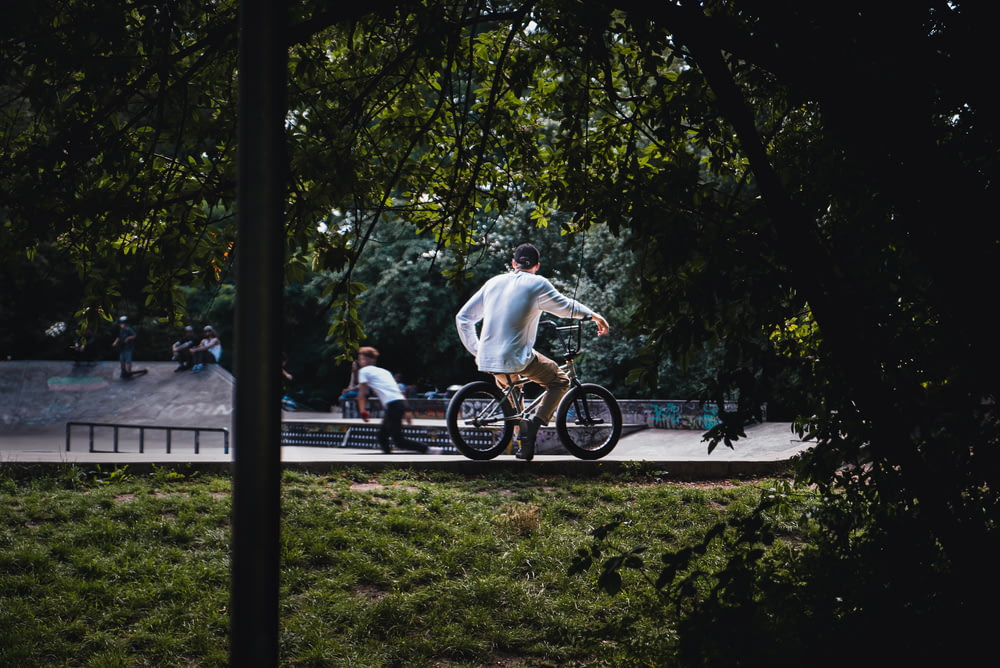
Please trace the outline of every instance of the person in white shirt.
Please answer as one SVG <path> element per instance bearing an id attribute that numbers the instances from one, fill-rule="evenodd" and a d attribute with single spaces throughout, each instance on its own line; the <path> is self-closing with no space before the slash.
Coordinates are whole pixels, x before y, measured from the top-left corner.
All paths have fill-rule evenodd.
<path id="1" fill-rule="evenodd" d="M 608 320 L 583 304 L 563 295 L 545 278 L 537 275 L 541 265 L 538 248 L 525 242 L 516 248 L 511 264 L 513 271 L 490 278 L 467 302 L 456 315 L 456 325 L 463 345 L 476 358 L 478 370 L 494 375 L 501 386 L 510 382 L 507 376 L 522 375 L 545 388 L 546 396 L 532 419 L 521 423 L 521 450 L 516 456 L 530 461 L 534 455 L 534 445 L 539 427 L 548 423 L 569 386 L 569 380 L 554 361 L 534 350 L 539 320 L 543 311 L 559 317 L 578 318 L 591 317 L 597 325 L 599 336 L 609 332 Z M 475 325 L 481 321 L 482 325 L 478 337 Z"/>
<path id="2" fill-rule="evenodd" d="M 370 421 L 370 414 L 367 408 L 368 390 L 372 389 L 382 403 L 384 414 L 378 437 L 381 448 L 384 453 L 391 453 L 390 438 L 397 448 L 427 453 L 428 448 L 426 444 L 406 438 L 402 433 L 402 421 L 407 412 L 407 402 L 391 372 L 376 365 L 379 353 L 375 348 L 367 346 L 359 349 L 357 357 L 358 375 L 357 402 L 359 412 L 364 422 Z"/>
<path id="3" fill-rule="evenodd" d="M 221 357 L 222 351 L 222 346 L 221 341 L 214 329 L 207 324 L 204 328 L 204 333 L 203 338 L 198 346 L 190 348 L 193 360 L 195 364 L 191 371 L 196 373 L 202 371 L 205 367 L 205 363 L 217 363 Z"/>

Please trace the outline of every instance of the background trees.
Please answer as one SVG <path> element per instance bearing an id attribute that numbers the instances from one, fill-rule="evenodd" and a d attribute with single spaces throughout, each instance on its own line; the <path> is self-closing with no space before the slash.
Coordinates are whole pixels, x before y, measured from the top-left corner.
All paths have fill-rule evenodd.
<path id="1" fill-rule="evenodd" d="M 979 80 L 997 13 L 986 3 L 753 2 L 423 2 L 329 9 L 324 2 L 297 2 L 290 31 L 288 256 L 291 285 L 315 270 L 318 304 L 341 351 L 369 332 L 390 342 L 394 326 L 408 332 L 447 330 L 431 303 L 450 309 L 474 288 L 522 215 L 550 233 L 553 279 L 589 292 L 623 280 L 608 306 L 632 314 L 627 348 L 595 354 L 615 382 L 630 370 L 623 360 L 641 360 L 635 375 L 656 384 L 657 361 L 711 360 L 712 378 L 696 373 L 704 397 L 741 402 L 714 436 L 734 437 L 764 399 L 780 398 L 817 444 L 802 472 L 832 499 L 820 521 L 831 560 L 887 578 L 882 590 L 923 635 L 939 621 L 971 643 L 980 627 L 970 612 L 996 592 L 978 581 L 996 547 L 997 471 L 995 389 L 999 360 L 990 339 L 970 323 L 997 264 L 996 230 L 984 222 L 997 180 L 996 102 Z M 83 1 L 6 7 L 2 70 L 2 143 L 8 169 L 3 172 L 0 251 L 50 248 L 77 269 L 82 292 L 80 318 L 107 315 L 128 298 L 159 317 L 176 318 L 185 286 L 215 280 L 240 253 L 232 244 L 234 4 L 91 3 Z M 857 631 L 881 615 L 862 588 L 844 587 L 852 603 L 819 617 Z M 403 301 L 390 286 L 418 279 L 441 301 Z M 450 355 L 456 342 L 423 337 L 416 359 Z M 818 607 L 825 598 L 803 579 L 794 591 Z M 774 592 L 748 586 L 743 594 L 760 601 Z M 719 617 L 742 601 L 717 599 Z M 431 256 L 440 275 L 420 269 Z"/>

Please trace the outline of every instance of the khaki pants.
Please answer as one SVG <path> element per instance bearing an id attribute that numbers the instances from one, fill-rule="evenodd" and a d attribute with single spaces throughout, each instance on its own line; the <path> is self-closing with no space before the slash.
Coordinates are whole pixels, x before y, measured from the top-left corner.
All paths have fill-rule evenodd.
<path id="1" fill-rule="evenodd" d="M 539 405 L 535 416 L 543 426 L 547 424 L 556 410 L 560 401 L 567 391 L 570 383 L 569 379 L 554 361 L 537 352 L 531 362 L 522 370 L 517 375 L 523 376 L 542 386 L 546 392 L 544 399 Z M 512 374 L 494 374 L 498 386 L 505 387 L 515 379 Z"/>

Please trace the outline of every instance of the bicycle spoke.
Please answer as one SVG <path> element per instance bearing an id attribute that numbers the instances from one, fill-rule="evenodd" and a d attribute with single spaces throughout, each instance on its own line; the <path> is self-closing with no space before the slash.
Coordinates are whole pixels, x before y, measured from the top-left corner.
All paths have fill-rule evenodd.
<path id="1" fill-rule="evenodd" d="M 449 434 L 459 451 L 471 459 L 490 459 L 498 455 L 509 443 L 513 429 L 509 417 L 512 411 L 498 388 L 485 382 L 474 382 L 465 386 L 458 391 L 449 403 L 446 418 Z"/>
<path id="2" fill-rule="evenodd" d="M 596 459 L 604 456 L 614 448 L 620 438 L 622 421 L 619 407 L 612 394 L 598 385 L 585 384 L 570 391 L 561 403 L 557 415 L 556 427 L 562 443 L 573 455 L 585 459 Z"/>

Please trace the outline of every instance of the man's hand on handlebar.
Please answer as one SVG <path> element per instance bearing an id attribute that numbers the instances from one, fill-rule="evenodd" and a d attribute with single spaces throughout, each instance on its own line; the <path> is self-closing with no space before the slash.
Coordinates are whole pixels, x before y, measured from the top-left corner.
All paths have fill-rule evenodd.
<path id="1" fill-rule="evenodd" d="M 606 334 L 610 331 L 609 325 L 606 319 L 598 313 L 594 312 L 591 316 L 591 319 L 593 319 L 597 326 L 598 330 L 598 336 L 602 336 Z"/>

